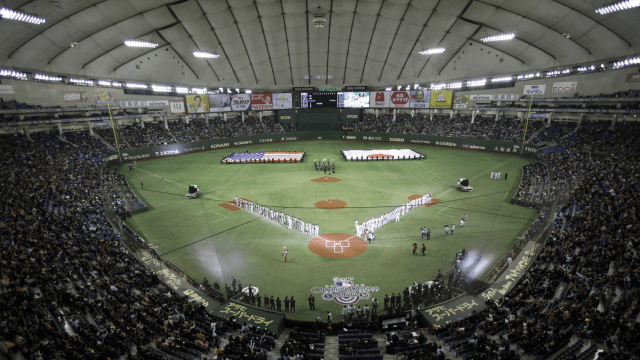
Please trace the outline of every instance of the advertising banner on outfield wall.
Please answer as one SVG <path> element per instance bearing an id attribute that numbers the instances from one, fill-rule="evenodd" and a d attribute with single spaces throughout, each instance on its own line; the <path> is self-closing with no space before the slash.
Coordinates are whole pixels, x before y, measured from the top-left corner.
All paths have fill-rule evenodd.
<path id="1" fill-rule="evenodd" d="M 234 111 L 243 111 L 250 110 L 251 108 L 251 96 L 248 94 L 237 94 L 235 95 L 231 95 L 231 110 Z"/>
<path id="2" fill-rule="evenodd" d="M 523 95 L 543 95 L 545 92 L 546 85 L 525 85 L 524 88 Z"/>
<path id="3" fill-rule="evenodd" d="M 425 109 L 430 107 L 430 94 L 431 94 L 430 90 L 416 90 L 410 92 L 411 96 L 410 101 L 410 107 L 412 108 Z"/>
<path id="4" fill-rule="evenodd" d="M 628 75 L 627 73 L 626 82 L 629 83 L 636 82 L 640 82 L 640 73 L 629 73 Z M 1 90 L 0 88 L 0 93 L 2 93 Z M 1 89 L 1 85 L 0 87 Z"/>
<path id="5" fill-rule="evenodd" d="M 228 94 L 211 94 L 213 95 L 208 95 L 209 109 L 210 112 L 222 112 L 231 111 L 230 99 Z"/>
<path id="6" fill-rule="evenodd" d="M 14 90 L 12 85 L 0 85 L 0 94 L 4 94 L 8 95 L 10 94 L 14 94 Z"/>
<path id="7" fill-rule="evenodd" d="M 468 95 L 470 96 L 470 100 L 475 101 L 486 101 L 494 99 L 492 94 L 485 94 L 483 95 Z"/>
<path id="8" fill-rule="evenodd" d="M 154 101 L 120 101 L 120 106 L 123 107 L 150 107 L 169 106 L 169 101 L 167 100 L 158 100 Z"/>
<path id="9" fill-rule="evenodd" d="M 191 95 L 185 95 L 185 101 L 187 105 L 187 110 L 189 114 L 198 113 L 204 113 L 209 112 L 210 103 L 209 102 L 209 97 L 204 94 L 193 94 Z"/>
<path id="10" fill-rule="evenodd" d="M 269 110 L 273 109 L 272 98 L 272 94 L 251 94 L 251 109 L 254 110 Z"/>
<path id="11" fill-rule="evenodd" d="M 452 99 L 453 95 L 452 91 L 446 90 L 440 90 L 438 91 L 432 91 L 430 99 L 430 108 L 435 109 L 451 109 L 452 105 Z"/>
<path id="12" fill-rule="evenodd" d="M 392 91 L 390 97 L 390 107 L 393 108 L 408 108 L 410 104 L 410 97 L 411 95 L 409 91 Z"/>
<path id="13" fill-rule="evenodd" d="M 535 119 L 546 119 L 548 114 L 546 113 L 531 113 L 529 117 Z"/>
<path id="14" fill-rule="evenodd" d="M 98 103 L 117 103 L 116 97 L 116 93 L 108 92 L 94 92 L 93 94 L 95 102 Z"/>
<path id="15" fill-rule="evenodd" d="M 185 114 L 185 109 L 184 102 L 181 100 L 170 100 L 170 106 L 171 114 Z"/>
<path id="16" fill-rule="evenodd" d="M 390 107 L 390 98 L 391 94 L 392 93 L 388 92 L 378 91 L 380 92 L 370 92 L 370 108 L 386 108 Z"/>
<path id="17" fill-rule="evenodd" d="M 576 91 L 577 86 L 577 82 L 556 82 L 555 84 L 554 82 L 552 89 L 552 93 L 572 93 Z"/>
<path id="18" fill-rule="evenodd" d="M 272 95 L 273 109 L 292 109 L 293 107 L 293 100 L 292 93 L 273 93 Z"/>
<path id="19" fill-rule="evenodd" d="M 453 99 L 453 108 L 456 109 L 466 109 L 468 105 L 470 97 L 469 95 L 455 95 Z"/>
<path id="20" fill-rule="evenodd" d="M 493 100 L 519 100 L 519 95 L 517 94 L 494 94 L 493 96 Z"/>
<path id="21" fill-rule="evenodd" d="M 67 102 L 87 102 L 88 100 L 87 92 L 85 91 L 63 91 L 64 101 Z"/>

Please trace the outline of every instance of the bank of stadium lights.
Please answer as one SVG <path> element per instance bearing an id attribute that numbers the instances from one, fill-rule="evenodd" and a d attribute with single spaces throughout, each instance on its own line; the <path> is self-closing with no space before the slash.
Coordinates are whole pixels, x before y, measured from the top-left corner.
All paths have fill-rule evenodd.
<path id="1" fill-rule="evenodd" d="M 414 90 L 416 90 L 420 88 L 420 85 L 418 84 L 414 84 Z"/>
<path id="2" fill-rule="evenodd" d="M 164 92 L 166 93 L 171 92 L 171 86 L 159 85 L 152 85 L 152 91 L 157 92 Z"/>
<path id="3" fill-rule="evenodd" d="M 407 85 L 405 89 L 406 90 L 408 91 L 411 90 L 411 85 Z"/>
<path id="4" fill-rule="evenodd" d="M 632 66 L 640 64 L 640 57 L 634 57 L 636 58 L 631 58 L 619 61 L 614 62 L 613 66 L 613 70 L 614 69 L 622 68 L 628 66 Z"/>
<path id="5" fill-rule="evenodd" d="M 148 89 L 148 87 L 146 84 L 134 83 L 126 83 L 125 87 L 132 89 Z"/>
<path id="6" fill-rule="evenodd" d="M 392 91 L 392 87 L 386 87 L 385 90 L 388 91 Z"/>
<path id="7" fill-rule="evenodd" d="M 491 79 L 491 82 L 494 83 L 509 82 L 513 81 L 513 77 L 511 76 L 507 76 L 509 77 L 503 77 L 495 78 Z"/>
<path id="8" fill-rule="evenodd" d="M 207 89 L 205 88 L 192 88 L 191 91 L 192 93 L 201 94 L 205 94 L 207 93 Z"/>
<path id="9" fill-rule="evenodd" d="M 502 34 L 490 36 L 482 38 L 481 39 L 482 42 L 486 42 L 503 41 L 512 40 L 515 36 L 515 34 L 511 33 L 507 33 L 509 34 Z"/>
<path id="10" fill-rule="evenodd" d="M 627 10 L 635 8 L 640 6 L 640 0 L 626 0 L 621 2 L 612 3 L 602 7 L 596 9 L 595 12 L 603 15 L 619 11 Z"/>
<path id="11" fill-rule="evenodd" d="M 245 93 L 247 94 L 251 94 L 253 92 L 249 89 L 245 89 Z"/>
<path id="12" fill-rule="evenodd" d="M 537 74 L 532 73 L 530 74 L 522 75 L 518 75 L 516 79 L 519 80 L 525 80 L 532 79 L 536 77 L 540 77 L 540 73 L 535 73 Z"/>
<path id="13" fill-rule="evenodd" d="M 193 54 L 195 57 L 202 58 L 217 58 L 221 56 L 216 54 L 211 53 L 196 51 L 197 52 L 193 52 Z"/>
<path id="14" fill-rule="evenodd" d="M 235 88 L 236 93 L 240 93 L 240 89 L 239 88 Z"/>
<path id="15" fill-rule="evenodd" d="M 589 66 L 591 67 L 584 66 L 578 67 L 577 70 L 579 72 L 583 72 L 594 71 L 596 70 L 596 66 L 594 65 Z"/>
<path id="16" fill-rule="evenodd" d="M 157 45 L 159 44 L 150 42 L 137 40 L 127 40 L 123 42 L 125 43 L 124 44 L 130 47 L 154 48 L 159 46 Z"/>
<path id="17" fill-rule="evenodd" d="M 485 80 L 487 79 L 483 79 L 479 80 L 467 81 L 467 87 L 474 87 L 485 86 L 487 81 Z"/>
<path id="18" fill-rule="evenodd" d="M 226 89 L 227 93 L 231 94 L 232 92 L 230 88 L 228 88 Z"/>
<path id="19" fill-rule="evenodd" d="M 25 22 L 38 25 L 44 23 L 46 19 L 36 16 L 3 7 L 0 10 L 0 17 L 5 19 Z"/>
<path id="20" fill-rule="evenodd" d="M 186 87 L 175 87 L 175 92 L 179 94 L 187 94 L 189 93 L 189 89 Z"/>
<path id="21" fill-rule="evenodd" d="M 77 85 L 90 86 L 94 86 L 94 84 L 93 80 L 81 79 L 70 78 L 68 81 L 69 83 Z"/>
<path id="22" fill-rule="evenodd" d="M 46 82 L 60 82 L 62 81 L 62 77 L 56 76 L 52 76 L 40 74 L 35 74 L 34 79 L 34 80 Z"/>
<path id="23" fill-rule="evenodd" d="M 431 85 L 430 91 L 431 90 L 435 91 L 445 89 L 447 86 L 447 84 L 443 84 L 445 83 L 441 84 L 435 84 Z"/>
<path id="24" fill-rule="evenodd" d="M 451 83 L 447 85 L 447 89 L 458 89 L 462 88 L 463 84 L 462 82 L 454 82 L 456 83 Z"/>
<path id="25" fill-rule="evenodd" d="M 425 50 L 419 52 L 419 54 L 424 55 L 431 55 L 443 53 L 445 50 L 445 48 L 434 48 Z"/>
<path id="26" fill-rule="evenodd" d="M 5 77 L 9 77 L 21 80 L 25 80 L 28 78 L 27 77 L 26 73 L 14 71 L 12 70 L 0 69 L 0 76 Z"/>

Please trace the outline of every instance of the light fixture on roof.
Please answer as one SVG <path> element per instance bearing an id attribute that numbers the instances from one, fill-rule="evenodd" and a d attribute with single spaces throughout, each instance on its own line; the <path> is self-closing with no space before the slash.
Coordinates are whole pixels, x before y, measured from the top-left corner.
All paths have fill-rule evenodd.
<path id="1" fill-rule="evenodd" d="M 57 76 L 52 76 L 40 74 L 35 74 L 34 79 L 35 80 L 49 82 L 61 82 L 62 80 L 62 78 Z"/>
<path id="2" fill-rule="evenodd" d="M 447 88 L 450 89 L 457 89 L 462 88 L 462 82 L 457 82 L 455 83 L 451 83 L 447 85 Z"/>
<path id="3" fill-rule="evenodd" d="M 425 50 L 419 52 L 419 54 L 424 55 L 430 55 L 443 53 L 445 50 L 445 48 L 434 48 Z"/>
<path id="4" fill-rule="evenodd" d="M 397 88 L 397 90 L 401 90 L 402 89 L 402 85 L 398 85 Z"/>
<path id="5" fill-rule="evenodd" d="M 46 19 L 36 16 L 6 8 L 2 7 L 0 10 L 0 17 L 6 19 L 26 22 L 32 24 L 38 25 L 44 23 Z"/>
<path id="6" fill-rule="evenodd" d="M 631 58 L 614 62 L 613 67 L 613 69 L 616 69 L 632 65 L 636 65 L 640 64 L 640 57 L 634 57 L 636 58 Z"/>
<path id="7" fill-rule="evenodd" d="M 405 89 L 406 90 L 408 91 L 411 90 L 411 86 L 409 85 L 407 85 Z"/>
<path id="8" fill-rule="evenodd" d="M 217 58 L 221 56 L 216 54 L 206 52 L 196 51 L 197 52 L 193 52 L 193 54 L 195 57 L 202 58 Z"/>
<path id="9" fill-rule="evenodd" d="M 76 85 L 93 86 L 94 84 L 93 80 L 81 79 L 70 78 L 69 80 L 68 78 L 68 82 Z"/>
<path id="10" fill-rule="evenodd" d="M 157 92 L 171 92 L 171 86 L 159 85 L 152 85 L 152 91 Z"/>
<path id="11" fill-rule="evenodd" d="M 25 80 L 27 79 L 26 73 L 22 72 L 13 71 L 13 70 L 0 69 L 0 76 L 5 77 L 11 77 L 16 79 Z"/>
<path id="12" fill-rule="evenodd" d="M 414 90 L 415 90 L 419 89 L 420 85 L 418 84 L 414 84 Z"/>
<path id="13" fill-rule="evenodd" d="M 388 91 L 392 91 L 392 87 L 386 87 L 385 90 Z"/>
<path id="14" fill-rule="evenodd" d="M 507 76 L 509 77 L 504 77 L 494 78 L 490 81 L 493 83 L 508 82 L 509 82 L 513 80 L 513 77 L 511 76 Z"/>
<path id="15" fill-rule="evenodd" d="M 124 41 L 124 44 L 130 47 L 137 47 L 150 48 L 154 48 L 158 46 L 158 45 L 159 44 L 150 42 L 137 40 L 128 40 Z"/>
<path id="16" fill-rule="evenodd" d="M 482 38 L 481 39 L 482 42 L 486 42 L 503 41 L 511 40 L 515 37 L 515 33 L 509 33 L 507 34 L 502 34 L 490 36 Z"/>
<path id="17" fill-rule="evenodd" d="M 111 85 L 113 87 L 121 87 L 124 85 L 120 82 L 112 82 Z"/>
<path id="18" fill-rule="evenodd" d="M 430 89 L 435 91 L 444 89 L 448 86 L 447 85 L 443 83 L 441 84 L 432 84 Z"/>
<path id="19" fill-rule="evenodd" d="M 205 88 L 192 88 L 191 91 L 192 93 L 201 94 L 205 94 L 207 93 L 207 89 Z"/>
<path id="20" fill-rule="evenodd" d="M 249 89 L 245 89 L 245 93 L 247 94 L 251 94 L 253 92 Z"/>
<path id="21" fill-rule="evenodd" d="M 137 89 L 146 89 L 149 87 L 145 84 L 135 83 L 126 83 L 126 87 L 128 88 Z"/>
<path id="22" fill-rule="evenodd" d="M 474 87 L 485 86 L 486 84 L 486 79 L 481 79 L 479 80 L 467 81 L 467 87 Z"/>
<path id="23" fill-rule="evenodd" d="M 187 94 L 189 93 L 189 89 L 186 87 L 176 87 L 175 90 L 176 93 L 183 94 Z"/>
<path id="24" fill-rule="evenodd" d="M 640 0 L 626 0 L 618 2 L 609 4 L 596 9 L 595 12 L 603 15 L 614 12 L 632 9 L 640 6 Z"/>
<path id="25" fill-rule="evenodd" d="M 325 14 L 323 14 L 320 6 L 318 6 L 317 11 L 317 13 L 313 14 L 314 19 L 313 20 L 314 27 L 319 29 L 323 28 L 326 24 Z"/>
<path id="26" fill-rule="evenodd" d="M 231 94 L 232 92 L 230 88 L 227 88 L 227 93 Z"/>
<path id="27" fill-rule="evenodd" d="M 99 86 L 104 86 L 111 87 L 112 85 L 110 81 L 99 80 L 98 83 Z"/>

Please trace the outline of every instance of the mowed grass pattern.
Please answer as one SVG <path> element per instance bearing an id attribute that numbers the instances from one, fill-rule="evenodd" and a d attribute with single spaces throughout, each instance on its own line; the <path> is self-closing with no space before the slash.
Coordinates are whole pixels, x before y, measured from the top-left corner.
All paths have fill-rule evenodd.
<path id="1" fill-rule="evenodd" d="M 415 281 L 433 278 L 439 269 L 448 275 L 455 252 L 465 247 L 475 256 L 481 256 L 470 271 L 481 278 L 498 262 L 535 219 L 535 210 L 511 205 L 509 201 L 520 181 L 521 168 L 533 160 L 512 155 L 422 146 L 413 147 L 427 156 L 423 161 L 345 162 L 340 155 L 340 148 L 389 148 L 396 144 L 352 141 L 306 141 L 234 148 L 233 151 L 306 150 L 305 162 L 294 164 L 262 164 L 222 165 L 219 160 L 229 153 L 230 148 L 140 162 L 132 172 L 122 166 L 118 170 L 127 176 L 136 193 L 151 209 L 126 220 L 143 238 L 159 247 L 159 252 L 196 279 L 218 280 L 223 288 L 234 276 L 245 286 L 252 284 L 259 287 L 260 295 L 296 296 L 299 311 L 289 317 L 310 320 L 330 309 L 337 315 L 342 306 L 332 301 L 324 301 L 316 294 L 316 311 L 308 311 L 307 300 L 312 287 L 333 285 L 333 277 L 354 277 L 355 283 L 381 288 L 371 296 L 382 299 L 385 294 L 398 293 Z M 330 259 L 315 255 L 308 248 L 309 236 L 277 225 L 246 211 L 229 211 L 217 205 L 221 202 L 243 197 L 319 225 L 321 233 L 346 233 L 355 235 L 355 220 L 363 221 L 382 214 L 407 201 L 410 195 L 428 193 L 443 201 L 434 206 L 414 210 L 396 223 L 387 224 L 375 232 L 376 240 L 360 255 L 346 259 Z M 330 175 L 343 180 L 335 183 L 320 183 L 309 181 L 325 174 L 313 170 L 313 159 L 336 159 L 336 173 Z M 337 210 L 316 209 L 314 203 L 327 199 L 346 201 L 347 207 Z M 470 177 L 474 192 L 464 194 L 456 188 L 457 178 Z M 197 200 L 186 199 L 187 186 L 198 184 L 202 193 Z M 412 242 L 425 243 L 427 256 L 412 256 Z M 432 230 L 431 241 L 421 240 L 421 229 L 424 225 Z M 454 236 L 444 237 L 444 224 L 456 224 Z M 288 247 L 291 263 L 283 263 L 282 246 Z M 503 179 L 490 180 L 490 171 L 502 171 Z M 459 227 L 463 212 L 469 217 L 465 228 Z"/>

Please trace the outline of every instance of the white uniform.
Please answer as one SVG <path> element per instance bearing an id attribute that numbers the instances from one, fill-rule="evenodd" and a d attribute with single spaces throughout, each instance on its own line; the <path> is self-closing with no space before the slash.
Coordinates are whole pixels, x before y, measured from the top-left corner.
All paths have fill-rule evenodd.
<path id="1" fill-rule="evenodd" d="M 500 179 L 501 173 L 502 172 L 497 172 L 496 177 L 496 179 Z"/>
<path id="2" fill-rule="evenodd" d="M 494 174 L 496 173 L 492 172 L 491 173 L 491 179 L 494 179 Z"/>

